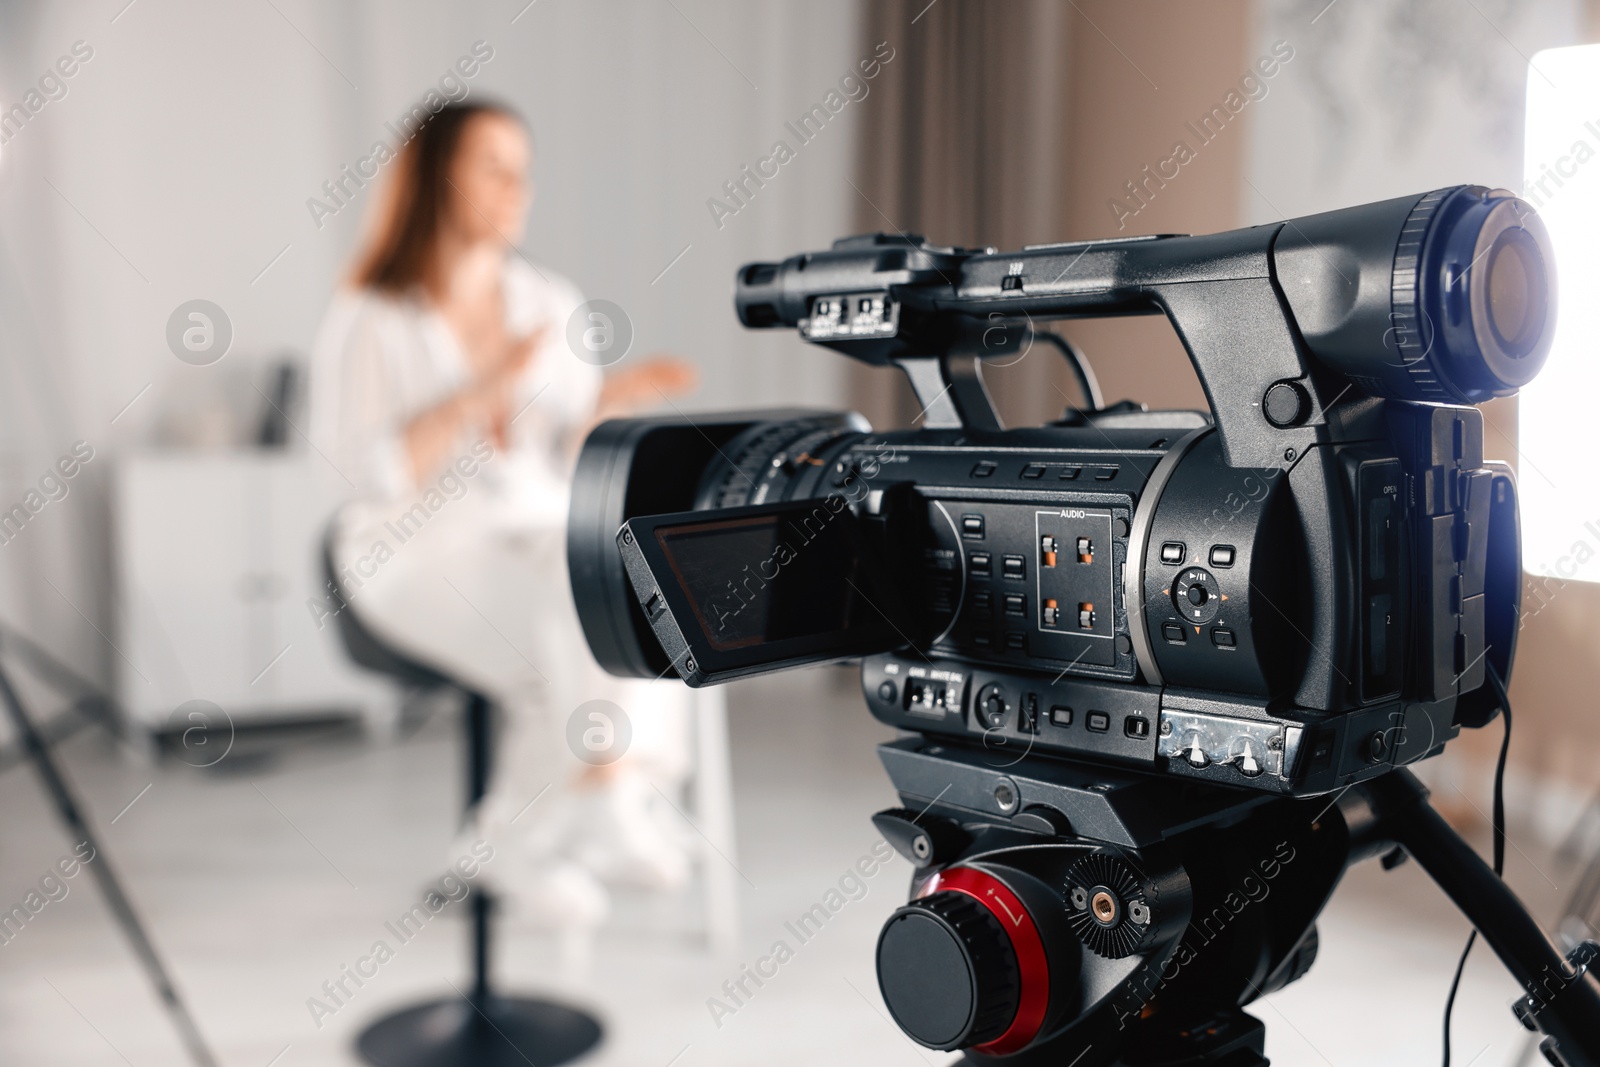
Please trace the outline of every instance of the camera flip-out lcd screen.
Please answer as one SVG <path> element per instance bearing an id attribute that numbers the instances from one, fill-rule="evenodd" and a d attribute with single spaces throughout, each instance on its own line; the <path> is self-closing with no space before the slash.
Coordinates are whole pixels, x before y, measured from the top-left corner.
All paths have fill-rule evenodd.
<path id="1" fill-rule="evenodd" d="M 711 682 L 756 668 L 767 669 L 862 654 L 863 649 L 886 649 L 896 643 L 885 596 L 865 548 L 859 522 L 841 498 L 740 509 L 707 520 L 701 512 L 656 517 L 628 522 L 622 544 L 631 572 L 649 575 L 649 591 L 640 602 L 663 644 L 676 644 L 696 663 L 694 673 Z"/>
<path id="2" fill-rule="evenodd" d="M 688 598 L 697 623 L 714 649 L 727 650 L 839 632 L 846 630 L 858 595 L 851 585 L 856 553 L 844 522 L 834 521 L 816 530 L 813 539 L 797 546 L 796 532 L 774 514 L 727 521 L 704 522 L 656 530 L 656 538 L 680 587 Z"/>

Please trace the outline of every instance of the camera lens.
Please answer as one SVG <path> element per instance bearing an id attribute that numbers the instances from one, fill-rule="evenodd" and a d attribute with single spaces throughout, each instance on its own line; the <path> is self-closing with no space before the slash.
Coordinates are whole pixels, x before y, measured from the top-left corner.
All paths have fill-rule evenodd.
<path id="1" fill-rule="evenodd" d="M 1511 394 L 1534 378 L 1544 364 L 1552 341 L 1555 298 L 1549 237 L 1532 206 L 1502 191 L 1458 189 L 1446 195 L 1428 194 L 1414 209 L 1406 231 L 1426 226 L 1424 239 L 1415 243 L 1402 238 L 1395 260 L 1393 296 L 1397 320 L 1415 316 L 1416 329 L 1393 334 L 1397 355 L 1418 399 L 1474 403 Z"/>
<path id="2" fill-rule="evenodd" d="M 1532 352 L 1543 331 L 1545 312 L 1543 296 L 1547 284 L 1543 257 L 1536 243 L 1523 228 L 1503 232 L 1496 236 L 1487 256 L 1486 298 L 1489 324 L 1500 347 L 1513 359 L 1522 359 Z"/>
<path id="3" fill-rule="evenodd" d="M 1556 305 L 1554 258 L 1548 234 L 1533 207 L 1505 190 L 1460 186 L 1301 218 L 1286 225 L 1275 246 L 1276 274 L 1303 340 L 1319 363 L 1340 373 L 1369 396 L 1434 403 L 1475 404 L 1514 393 L 1540 372 L 1553 340 Z M 1263 412 L 1275 426 L 1296 425 L 1293 397 L 1276 386 Z"/>

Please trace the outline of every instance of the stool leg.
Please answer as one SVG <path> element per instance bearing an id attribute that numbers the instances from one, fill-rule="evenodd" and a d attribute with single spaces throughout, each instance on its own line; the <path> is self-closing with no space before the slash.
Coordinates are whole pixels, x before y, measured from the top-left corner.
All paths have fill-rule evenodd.
<path id="1" fill-rule="evenodd" d="M 696 743 L 696 763 L 693 783 L 695 812 L 705 836 L 719 851 L 704 851 L 701 871 L 704 883 L 708 946 L 714 955 L 729 955 L 737 949 L 739 926 L 737 872 L 731 865 L 736 862 L 733 805 L 725 693 L 719 689 L 698 689 L 691 695 Z"/>
<path id="2" fill-rule="evenodd" d="M 357 1050 L 368 1063 L 385 1067 L 522 1067 L 526 1064 L 553 1067 L 588 1052 L 602 1039 L 600 1022 L 588 1013 L 546 1000 L 493 994 L 489 974 L 490 919 L 494 901 L 476 888 L 472 892 L 472 991 L 464 997 L 457 993 L 387 1014 L 367 1027 L 357 1039 Z M 468 809 L 485 796 L 490 766 L 491 705 L 485 698 L 469 693 L 465 717 Z"/>
<path id="3" fill-rule="evenodd" d="M 490 757 L 490 704 L 482 695 L 470 694 L 467 707 L 468 811 L 477 804 L 486 794 Z M 490 914 L 492 903 L 482 889 L 478 887 L 472 894 L 473 948 L 473 982 L 471 998 L 475 1007 L 481 1010 L 487 1007 L 491 996 L 489 970 Z"/>
<path id="4" fill-rule="evenodd" d="M 473 911 L 473 983 L 471 998 L 475 1006 L 482 1008 L 488 1004 L 491 995 L 489 977 L 490 914 L 492 903 L 481 890 L 475 890 L 472 895 Z"/>
<path id="5" fill-rule="evenodd" d="M 467 803 L 469 808 L 479 802 L 486 793 L 490 758 L 490 705 L 487 699 L 477 694 L 470 694 L 468 700 L 467 714 L 468 742 L 468 790 Z"/>

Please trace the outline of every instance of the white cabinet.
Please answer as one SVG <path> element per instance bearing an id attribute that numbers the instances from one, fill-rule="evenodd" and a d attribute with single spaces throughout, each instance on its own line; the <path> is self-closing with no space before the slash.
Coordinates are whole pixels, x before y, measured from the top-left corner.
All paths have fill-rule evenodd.
<path id="1" fill-rule="evenodd" d="M 241 451 L 221 454 L 145 453 L 122 458 L 114 472 L 113 504 L 119 699 L 136 726 L 160 730 L 179 706 L 196 698 L 218 704 L 237 724 L 335 713 L 387 717 L 396 701 L 390 686 L 347 663 L 331 621 L 319 629 L 307 601 L 325 596 L 321 557 L 321 533 L 339 501 L 342 484 L 317 457 L 282 452 Z"/>

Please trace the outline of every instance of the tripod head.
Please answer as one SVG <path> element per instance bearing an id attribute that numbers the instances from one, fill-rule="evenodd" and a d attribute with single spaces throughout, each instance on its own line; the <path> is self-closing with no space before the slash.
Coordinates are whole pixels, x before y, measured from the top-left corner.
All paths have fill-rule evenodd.
<path id="1" fill-rule="evenodd" d="M 1262 1064 L 1264 1030 L 1243 1008 L 1306 974 L 1318 953 L 1316 919 L 1348 866 L 1402 848 L 1420 863 L 1478 928 L 1525 990 L 1516 1014 L 1567 1067 L 1600 1064 L 1600 995 L 1586 970 L 1600 948 L 1590 943 L 1563 960 L 1511 892 L 1427 804 L 1426 791 L 1408 771 L 1398 770 L 1329 798 L 1276 798 L 1027 756 L 1002 763 L 993 753 L 905 737 L 880 747 L 880 757 L 905 806 L 875 815 L 878 830 L 915 866 L 910 903 L 891 915 L 877 946 L 880 989 L 896 1022 L 916 1041 L 939 1050 L 965 1049 L 972 1064 L 1135 1065 Z"/>

